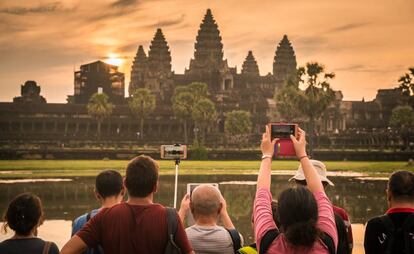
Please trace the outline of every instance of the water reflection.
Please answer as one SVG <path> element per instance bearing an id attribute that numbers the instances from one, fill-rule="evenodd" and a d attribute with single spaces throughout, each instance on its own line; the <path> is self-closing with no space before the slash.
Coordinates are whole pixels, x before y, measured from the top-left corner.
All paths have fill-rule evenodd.
<path id="1" fill-rule="evenodd" d="M 70 220 L 98 206 L 93 194 L 94 178 L 74 178 L 73 181 L 57 182 L 44 182 L 0 184 L 0 209 L 3 213 L 10 199 L 20 193 L 29 191 L 34 193 L 42 199 L 47 220 Z M 385 195 L 386 181 L 380 180 L 346 177 L 330 177 L 336 186 L 327 189 L 328 194 L 334 204 L 345 208 L 349 213 L 352 223 L 365 223 L 368 218 L 384 213 L 386 209 L 386 200 Z M 247 242 L 252 241 L 252 234 L 250 220 L 256 185 L 253 184 L 257 177 L 253 175 L 221 175 L 217 176 L 180 176 L 178 190 L 179 200 L 186 193 L 186 183 L 197 182 L 221 183 L 220 188 L 227 202 L 229 211 L 234 223 L 244 236 Z M 155 196 L 156 202 L 169 206 L 173 206 L 174 176 L 161 176 L 159 190 Z M 287 182 L 290 176 L 272 176 L 272 193 L 275 198 L 284 189 L 293 185 Z"/>

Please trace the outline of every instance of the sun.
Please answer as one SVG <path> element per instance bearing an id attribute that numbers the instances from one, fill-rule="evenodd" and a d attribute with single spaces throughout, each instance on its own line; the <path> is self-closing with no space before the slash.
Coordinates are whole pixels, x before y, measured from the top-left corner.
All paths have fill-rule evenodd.
<path id="1" fill-rule="evenodd" d="M 109 57 L 105 60 L 103 61 L 105 62 L 112 65 L 118 66 L 123 65 L 121 64 L 125 61 L 121 58 L 120 58 L 118 54 L 111 53 L 107 56 Z"/>

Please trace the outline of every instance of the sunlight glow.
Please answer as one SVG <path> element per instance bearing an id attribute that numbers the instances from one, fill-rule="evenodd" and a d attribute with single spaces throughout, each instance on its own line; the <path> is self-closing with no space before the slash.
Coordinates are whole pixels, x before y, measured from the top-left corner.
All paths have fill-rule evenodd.
<path id="1" fill-rule="evenodd" d="M 105 62 L 112 65 L 118 66 L 123 65 L 121 64 L 125 61 L 117 54 L 111 53 L 107 56 L 109 57 L 105 60 L 103 61 Z"/>

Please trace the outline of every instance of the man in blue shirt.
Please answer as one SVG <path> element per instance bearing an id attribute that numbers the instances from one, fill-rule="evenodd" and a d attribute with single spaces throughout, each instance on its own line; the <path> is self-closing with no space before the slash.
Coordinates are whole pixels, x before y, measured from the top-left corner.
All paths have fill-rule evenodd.
<path id="1" fill-rule="evenodd" d="M 96 199 L 101 203 L 101 207 L 93 210 L 80 216 L 73 221 L 72 227 L 72 231 L 71 236 L 75 235 L 86 223 L 102 209 L 109 208 L 121 202 L 124 196 L 125 192 L 122 177 L 118 171 L 112 170 L 105 170 L 98 174 L 96 178 L 94 191 Z M 101 249 L 97 248 L 98 249 L 89 249 L 84 253 L 89 254 L 96 254 L 103 253 Z"/>

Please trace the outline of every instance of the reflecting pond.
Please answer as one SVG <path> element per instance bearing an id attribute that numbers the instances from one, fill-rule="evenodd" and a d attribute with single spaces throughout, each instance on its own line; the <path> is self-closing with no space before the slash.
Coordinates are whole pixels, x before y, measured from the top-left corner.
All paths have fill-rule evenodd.
<path id="1" fill-rule="evenodd" d="M 56 234 L 69 232 L 70 223 L 61 221 L 70 221 L 82 214 L 98 206 L 93 194 L 94 178 L 88 177 L 84 177 L 61 181 L 42 181 L 28 182 L 0 183 L 0 209 L 3 213 L 9 201 L 16 195 L 23 192 L 31 192 L 37 194 L 43 202 L 47 223 L 53 221 L 60 221 L 55 225 Z M 386 209 L 386 200 L 385 195 L 386 183 L 385 179 L 380 179 L 357 177 L 331 176 L 330 179 L 335 183 L 335 187 L 328 187 L 327 192 L 333 204 L 345 208 L 349 213 L 352 223 L 365 223 L 369 218 L 383 213 Z M 250 220 L 256 185 L 257 175 L 203 175 L 197 176 L 191 175 L 179 176 L 178 196 L 180 201 L 185 192 L 187 183 L 219 183 L 219 187 L 227 202 L 229 213 L 236 227 L 243 235 L 248 243 L 253 242 Z M 160 176 L 160 183 L 159 190 L 155 196 L 155 201 L 168 206 L 173 206 L 174 176 Z M 287 181 L 290 176 L 284 175 L 273 175 L 272 180 L 272 193 L 275 198 L 284 189 L 293 185 Z"/>

